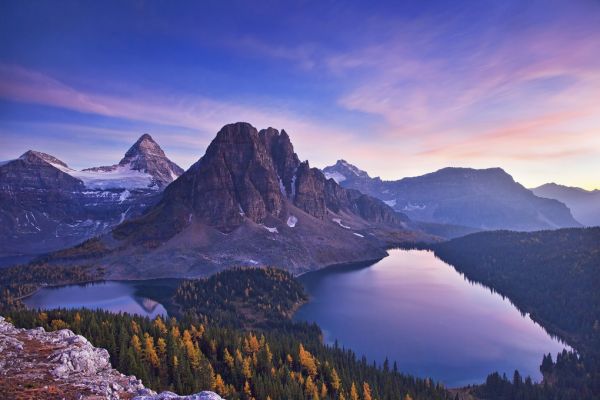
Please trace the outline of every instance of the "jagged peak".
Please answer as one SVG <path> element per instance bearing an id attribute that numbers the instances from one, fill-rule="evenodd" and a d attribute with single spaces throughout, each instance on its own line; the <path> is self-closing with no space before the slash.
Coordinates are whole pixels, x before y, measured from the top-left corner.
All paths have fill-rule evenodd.
<path id="1" fill-rule="evenodd" d="M 325 167 L 323 170 L 324 173 L 327 178 L 334 179 L 338 183 L 351 178 L 355 177 L 366 178 L 370 178 L 369 174 L 366 171 L 362 170 L 354 165 L 343 159 L 339 159 L 334 165 Z"/>
<path id="2" fill-rule="evenodd" d="M 129 149 L 125 154 L 125 157 L 121 160 L 119 164 L 122 165 L 128 162 L 132 158 L 138 156 L 151 156 L 166 157 L 165 153 L 159 145 L 154 140 L 150 134 L 144 133 Z"/>

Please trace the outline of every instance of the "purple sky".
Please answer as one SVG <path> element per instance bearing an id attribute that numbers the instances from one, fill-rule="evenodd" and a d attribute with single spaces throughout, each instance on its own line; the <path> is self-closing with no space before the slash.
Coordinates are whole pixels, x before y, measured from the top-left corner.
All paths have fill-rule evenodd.
<path id="1" fill-rule="evenodd" d="M 388 179 L 417 175 L 447 166 L 502 167 L 527 187 L 551 181 L 593 189 L 600 185 L 600 1 L 571 1 L 489 1 L 360 3 L 356 2 L 209 2 L 184 4 L 167 2 L 38 2 L 5 1 L 0 4 L 0 159 L 12 159 L 30 148 L 49 152 L 76 168 L 115 163 L 142 132 L 151 133 L 171 158 L 185 168 L 204 154 L 205 148 L 223 124 L 244 120 L 260 128 L 271 126 L 289 131 L 300 157 L 321 168 L 342 157 L 371 173 Z"/>

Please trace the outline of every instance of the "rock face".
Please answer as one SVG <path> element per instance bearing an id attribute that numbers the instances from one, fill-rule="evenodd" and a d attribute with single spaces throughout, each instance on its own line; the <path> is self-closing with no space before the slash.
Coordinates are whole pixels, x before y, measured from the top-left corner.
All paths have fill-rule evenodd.
<path id="1" fill-rule="evenodd" d="M 0 316 L 0 393 L 7 398 L 25 398 L 48 399 L 52 398 L 73 399 L 107 399 L 111 400 L 124 399 L 157 400 L 169 399 L 222 400 L 220 396 L 212 392 L 204 392 L 188 396 L 179 396 L 170 392 L 164 392 L 158 395 L 153 391 L 144 387 L 141 381 L 134 376 L 125 376 L 111 367 L 109 355 L 106 350 L 92 346 L 85 338 L 66 329 L 47 333 L 41 328 L 28 330 L 16 328 Z"/>
<path id="2" fill-rule="evenodd" d="M 396 181 L 384 181 L 377 177 L 373 179 L 365 172 L 343 160 L 339 160 L 335 165 L 323 169 L 325 175 L 337 180 L 343 187 L 355 189 L 380 199 L 398 211 L 405 213 L 413 220 L 431 223 L 448 224 L 487 230 L 504 229 L 525 231 L 580 226 L 566 206 L 558 201 L 538 197 L 518 183 L 508 174 L 500 168 L 481 169 L 459 168 L 445 168 L 435 172 L 421 176 L 401 179 Z"/>
<path id="3" fill-rule="evenodd" d="M 298 273 L 333 264 L 377 259 L 386 256 L 385 247 L 400 242 L 431 239 L 421 233 L 407 229 L 409 219 L 377 199 L 342 187 L 297 157 L 287 132 L 270 128 L 259 131 L 246 122 L 224 125 L 206 150 L 206 154 L 178 179 L 167 187 L 160 202 L 141 217 L 127 221 L 115 228 L 112 234 L 102 237 L 102 245 L 112 251 L 97 261 L 116 277 L 202 276 L 230 266 L 250 265 L 273 265 Z"/>
<path id="4" fill-rule="evenodd" d="M 161 149 L 148 135 L 144 135 L 130 149 L 118 165 L 81 171 L 73 170 L 64 162 L 48 154 L 30 150 L 17 159 L 0 164 L 0 264 L 3 257 L 30 256 L 71 246 L 91 237 L 107 232 L 114 226 L 133 216 L 139 215 L 149 206 L 157 202 L 164 187 L 182 173 L 181 169 L 167 159 Z"/>
<path id="5" fill-rule="evenodd" d="M 530 190 L 539 197 L 558 200 L 568 206 L 576 220 L 587 226 L 600 226 L 600 189 L 590 191 L 576 187 L 570 187 L 553 183 L 549 183 Z"/>
<path id="6" fill-rule="evenodd" d="M 84 337 L 76 335 L 69 330 L 46 332 L 41 328 L 29 330 L 18 329 L 0 317 L 0 391 L 8 398 L 16 398 L 18 394 L 22 398 L 55 398 L 78 399 L 94 398 L 111 399 L 130 398 L 136 395 L 154 395 L 154 392 L 144 387 L 141 381 L 132 376 L 126 376 L 113 369 L 110 364 L 108 352 L 104 349 L 94 348 Z"/>

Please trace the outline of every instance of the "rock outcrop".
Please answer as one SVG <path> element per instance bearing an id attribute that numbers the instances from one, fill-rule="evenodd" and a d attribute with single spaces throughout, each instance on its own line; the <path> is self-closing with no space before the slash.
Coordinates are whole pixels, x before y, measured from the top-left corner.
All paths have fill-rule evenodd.
<path id="1" fill-rule="evenodd" d="M 85 338 L 66 329 L 46 333 L 43 328 L 31 329 L 17 329 L 0 315 L 0 392 L 4 398 L 67 399 L 106 399 L 110 400 L 125 399 L 154 400 L 180 399 L 199 400 L 222 400 L 220 396 L 212 392 L 203 392 L 188 396 L 179 396 L 170 392 L 157 393 L 144 387 L 143 383 L 134 376 L 123 375 L 111 367 L 109 355 L 106 350 L 92 346 Z"/>
<path id="2" fill-rule="evenodd" d="M 28 330 L 18 329 L 0 317 L 0 391 L 8 398 L 58 398 L 75 399 L 96 398 L 111 399 L 130 398 L 137 395 L 154 395 L 154 392 L 144 387 L 141 381 L 132 376 L 126 376 L 113 369 L 110 364 L 108 352 L 104 349 L 95 348 L 84 337 L 76 335 L 71 331 L 66 329 L 53 332 L 46 332 L 41 328 Z"/>

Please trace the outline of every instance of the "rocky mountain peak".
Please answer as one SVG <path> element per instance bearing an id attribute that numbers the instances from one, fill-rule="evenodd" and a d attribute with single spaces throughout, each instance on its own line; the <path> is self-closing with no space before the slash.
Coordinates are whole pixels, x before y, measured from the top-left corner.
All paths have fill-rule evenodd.
<path id="1" fill-rule="evenodd" d="M 310 167 L 307 161 L 300 162 L 287 133 L 273 128 L 258 130 L 248 123 L 238 122 L 223 126 L 207 149 L 205 155 L 178 179 L 166 189 L 161 203 L 154 212 L 150 212 L 148 219 L 153 219 L 152 224 L 160 224 L 156 231 L 161 233 L 161 238 L 171 237 L 193 221 L 198 221 L 224 232 L 232 232 L 248 219 L 258 224 L 276 220 L 286 224 L 291 206 L 295 206 L 311 216 L 320 220 L 325 219 L 329 209 L 335 212 L 346 211 L 366 220 L 389 223 L 402 223 L 402 218 L 380 201 L 371 198 L 359 200 L 366 202 L 364 207 L 357 203 L 360 193 L 350 192 L 327 180 L 320 170 Z M 126 225 L 116 230 L 118 237 L 127 237 L 131 228 Z M 171 221 L 167 230 L 165 221 Z"/>
<path id="2" fill-rule="evenodd" d="M 334 165 L 323 168 L 323 172 L 328 179 L 334 179 L 338 183 L 342 182 L 346 180 L 353 180 L 358 178 L 365 179 L 370 179 L 370 177 L 366 171 L 362 170 L 350 163 L 343 159 L 339 159 Z"/>
<path id="3" fill-rule="evenodd" d="M 69 169 L 68 165 L 62 161 L 53 156 L 46 153 L 41 152 L 32 150 L 28 150 L 18 158 L 33 164 L 38 164 L 41 162 L 43 162 L 60 166 L 66 169 Z"/>
<path id="4" fill-rule="evenodd" d="M 169 160 L 162 149 L 149 134 L 143 134 L 128 150 L 118 164 L 110 166 L 104 166 L 84 169 L 83 172 L 89 172 L 112 173 L 116 175 L 126 175 L 128 171 L 138 172 L 147 175 L 151 182 L 150 186 L 161 189 L 165 187 L 180 176 L 185 171 L 176 164 Z M 103 178 L 109 177 L 104 175 Z"/>
<path id="5" fill-rule="evenodd" d="M 175 198 L 183 204 L 187 205 L 196 217 L 222 230 L 227 231 L 240 224 L 245 217 L 257 222 L 262 222 L 268 214 L 282 218 L 284 211 L 284 196 L 281 190 L 277 172 L 273 160 L 272 150 L 283 152 L 279 143 L 282 139 L 280 134 L 274 130 L 257 131 L 252 125 L 242 122 L 226 125 L 221 129 L 208 147 L 206 153 L 195 166 L 186 172 L 177 183 L 169 187 L 165 195 L 166 200 Z"/>
<path id="6" fill-rule="evenodd" d="M 122 165 L 129 163 L 133 158 L 138 157 L 154 157 L 167 158 L 164 152 L 161 148 L 153 139 L 150 135 L 146 133 L 141 136 L 129 149 L 126 153 L 124 157 L 119 164 Z"/>

